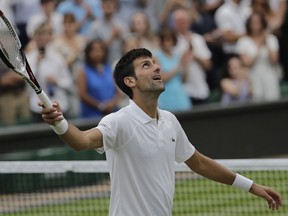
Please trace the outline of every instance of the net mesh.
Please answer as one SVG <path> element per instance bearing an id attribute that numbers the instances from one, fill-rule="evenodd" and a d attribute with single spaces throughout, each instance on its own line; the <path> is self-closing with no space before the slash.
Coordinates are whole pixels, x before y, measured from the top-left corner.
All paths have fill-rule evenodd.
<path id="1" fill-rule="evenodd" d="M 42 216 L 74 216 L 108 216 L 110 185 L 107 162 L 102 161 L 26 161 L 24 162 L 0 162 L 0 215 L 15 216 L 21 215 Z M 288 159 L 247 159 L 243 160 L 219 160 L 219 162 L 247 177 L 252 179 L 261 184 L 268 185 L 274 188 L 282 194 L 284 204 L 278 211 L 274 212 L 268 209 L 267 204 L 264 200 L 253 195 L 231 187 L 208 180 L 190 171 L 185 164 L 176 164 L 176 184 L 174 200 L 173 216 L 184 216 L 188 215 L 199 216 L 251 216 L 288 215 L 287 201 L 288 187 Z"/>
<path id="2" fill-rule="evenodd" d="M 1 37 L 0 38 L 0 48 L 2 52 L 2 53 L 13 67 L 19 71 L 23 73 L 25 72 L 25 63 L 24 58 L 21 52 L 20 51 L 21 45 L 20 41 L 13 28 L 5 17 L 1 16 L 0 21 L 0 33 Z"/>

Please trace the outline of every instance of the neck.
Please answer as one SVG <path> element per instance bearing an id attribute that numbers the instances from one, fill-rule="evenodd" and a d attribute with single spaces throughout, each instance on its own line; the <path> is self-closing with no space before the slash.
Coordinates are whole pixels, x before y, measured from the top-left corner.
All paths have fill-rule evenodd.
<path id="1" fill-rule="evenodd" d="M 134 102 L 146 113 L 149 117 L 157 119 L 158 117 L 157 107 L 158 105 L 158 96 L 157 99 L 147 99 L 142 100 L 138 98 L 133 99 Z"/>

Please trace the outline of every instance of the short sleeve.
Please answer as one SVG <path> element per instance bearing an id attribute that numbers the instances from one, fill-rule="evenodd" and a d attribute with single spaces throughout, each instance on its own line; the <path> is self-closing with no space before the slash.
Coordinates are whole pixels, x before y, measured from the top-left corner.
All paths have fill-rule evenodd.
<path id="1" fill-rule="evenodd" d="M 274 35 L 270 34 L 268 37 L 266 42 L 268 47 L 273 51 L 276 52 L 279 50 L 279 45 L 277 37 Z"/>
<path id="2" fill-rule="evenodd" d="M 98 149 L 95 149 L 100 153 L 102 153 L 108 149 L 111 149 L 115 147 L 115 143 L 117 135 L 117 129 L 118 127 L 116 115 L 117 114 L 113 113 L 106 116 L 101 120 L 96 128 L 100 130 L 102 134 L 103 138 L 103 147 Z"/>
<path id="3" fill-rule="evenodd" d="M 176 162 L 180 163 L 184 162 L 190 158 L 194 153 L 195 152 L 195 148 L 190 142 L 188 139 L 188 138 L 178 120 L 174 116 L 174 125 L 177 130 L 177 140 L 175 152 L 175 158 Z"/>

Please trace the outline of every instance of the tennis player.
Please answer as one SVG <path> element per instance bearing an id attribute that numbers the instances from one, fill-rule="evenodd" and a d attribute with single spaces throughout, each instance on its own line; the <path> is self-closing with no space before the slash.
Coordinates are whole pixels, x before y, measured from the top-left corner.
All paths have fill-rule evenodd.
<path id="1" fill-rule="evenodd" d="M 161 76 L 160 68 L 149 50 L 141 48 L 129 51 L 120 59 L 115 68 L 114 79 L 119 88 L 130 97 L 130 104 L 115 113 L 104 116 L 97 127 L 84 131 L 80 130 L 67 122 L 66 128 L 57 128 L 55 122 L 64 119 L 59 104 L 55 101 L 52 108 L 42 108 L 42 116 L 44 121 L 50 125 L 63 141 L 76 150 L 95 149 L 100 152 L 106 152 L 111 182 L 111 192 L 109 216 L 167 216 L 172 215 L 173 200 L 175 179 L 174 162 L 185 162 L 190 169 L 199 174 L 214 181 L 240 188 L 255 195 L 263 198 L 267 201 L 269 208 L 273 210 L 278 209 L 282 202 L 280 194 L 271 188 L 266 186 L 260 185 L 245 177 L 231 171 L 222 165 L 198 152 L 189 141 L 176 117 L 170 112 L 161 110 L 157 107 L 158 97 L 165 89 Z"/>

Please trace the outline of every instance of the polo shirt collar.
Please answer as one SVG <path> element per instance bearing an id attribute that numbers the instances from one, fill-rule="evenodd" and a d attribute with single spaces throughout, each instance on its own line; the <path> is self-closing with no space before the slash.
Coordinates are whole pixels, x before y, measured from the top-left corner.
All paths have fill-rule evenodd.
<path id="1" fill-rule="evenodd" d="M 156 120 L 152 118 L 145 113 L 134 101 L 130 99 L 129 102 L 129 108 L 130 114 L 134 116 L 134 117 L 138 119 L 144 124 L 145 124 L 154 120 Z M 161 117 L 158 106 L 157 108 L 158 116 L 159 120 L 161 120 Z"/>

